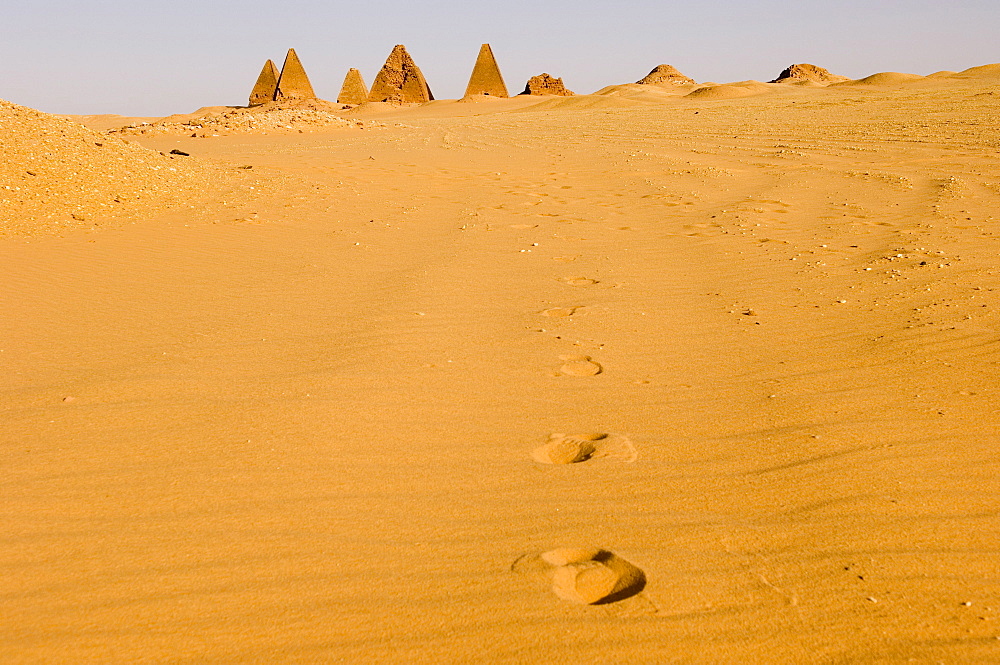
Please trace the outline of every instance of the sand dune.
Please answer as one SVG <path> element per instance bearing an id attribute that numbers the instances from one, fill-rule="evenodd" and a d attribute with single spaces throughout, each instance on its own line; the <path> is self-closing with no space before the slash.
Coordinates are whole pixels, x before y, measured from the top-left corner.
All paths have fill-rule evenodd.
<path id="1" fill-rule="evenodd" d="M 880 72 L 860 79 L 847 81 L 833 84 L 831 85 L 856 86 L 860 86 L 877 85 L 881 86 L 896 85 L 903 85 L 914 82 L 924 80 L 926 77 L 920 75 L 895 72 Z"/>
<path id="2" fill-rule="evenodd" d="M 173 115 L 153 122 L 145 122 L 114 128 L 110 133 L 128 136 L 164 134 L 202 137 L 241 134 L 266 134 L 270 133 L 330 131 L 336 129 L 359 129 L 379 127 L 381 123 L 342 117 L 343 105 L 313 98 L 276 101 L 249 107 L 210 107 L 201 109 L 193 113 Z"/>
<path id="3" fill-rule="evenodd" d="M 576 95 L 571 97 L 549 97 L 540 102 L 522 110 L 531 112 L 550 111 L 631 108 L 645 105 L 641 101 L 623 96 L 591 95 Z"/>
<path id="4" fill-rule="evenodd" d="M 98 114 L 96 115 L 61 115 L 57 116 L 83 125 L 89 128 L 99 132 L 132 124 L 138 124 L 144 122 L 152 122 L 162 119 L 157 117 L 145 117 L 123 116 L 115 114 Z"/>
<path id="5" fill-rule="evenodd" d="M 757 81 L 750 81 L 704 86 L 691 91 L 685 97 L 703 100 L 722 100 L 766 94 L 773 90 L 770 85 Z"/>
<path id="6" fill-rule="evenodd" d="M 602 95 L 411 106 L 365 105 L 349 111 L 384 128 L 199 137 L 166 133 L 117 138 L 11 104 L 0 105 L 0 193 L 0 437 L 4 477 L 0 494 L 0 661 L 7 663 L 905 663 L 993 663 L 1000 643 L 1000 458 L 997 454 L 1000 174 L 993 65 L 931 80 L 882 74 L 863 87 L 727 84 L 690 96 Z"/>
<path id="7" fill-rule="evenodd" d="M 0 163 L 0 234 L 38 233 L 69 226 L 91 227 L 95 221 L 134 217 L 156 207 L 179 204 L 193 190 L 204 187 L 204 179 L 222 176 L 200 165 L 143 148 L 90 129 L 69 120 L 0 100 L 0 133 L 4 136 Z M 110 119 L 105 115 L 100 122 L 107 123 Z"/>
<path id="8" fill-rule="evenodd" d="M 656 103 L 663 103 L 680 97 L 698 87 L 697 85 L 682 85 L 676 84 L 662 85 L 636 84 L 632 83 L 608 86 L 595 92 L 594 95 L 625 97 L 633 100 Z"/>
<path id="9" fill-rule="evenodd" d="M 1000 79 L 1000 63 L 995 64 L 991 64 L 974 67 L 961 71 L 954 75 L 957 78 L 976 78 L 989 80 Z"/>

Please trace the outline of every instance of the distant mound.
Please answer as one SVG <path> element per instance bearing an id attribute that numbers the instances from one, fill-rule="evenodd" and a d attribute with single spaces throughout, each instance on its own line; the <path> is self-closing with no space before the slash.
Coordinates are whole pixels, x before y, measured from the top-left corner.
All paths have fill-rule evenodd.
<path id="1" fill-rule="evenodd" d="M 989 64 L 975 67 L 964 70 L 955 74 L 955 78 L 971 78 L 994 79 L 1000 79 L 1000 64 Z"/>
<path id="2" fill-rule="evenodd" d="M 827 69 L 806 63 L 801 64 L 794 64 L 783 70 L 779 76 L 770 83 L 788 83 L 806 81 L 810 81 L 818 83 L 828 83 L 841 82 L 851 80 L 847 77 L 832 74 Z"/>
<path id="3" fill-rule="evenodd" d="M 881 72 L 859 79 L 838 84 L 847 86 L 862 85 L 877 85 L 881 86 L 892 85 L 899 85 L 927 79 L 924 76 L 913 74 L 894 72 Z"/>
<path id="4" fill-rule="evenodd" d="M 684 75 L 671 65 L 665 64 L 661 64 L 656 67 L 648 74 L 643 78 L 636 82 L 638 85 L 689 84 L 696 84 L 694 80 Z"/>
<path id="5" fill-rule="evenodd" d="M 375 102 L 374 102 L 365 102 L 340 112 L 341 116 L 347 117 L 373 115 L 397 112 L 408 109 L 415 108 L 420 105 L 416 103 Z"/>
<path id="6" fill-rule="evenodd" d="M 542 110 L 548 111 L 555 110 L 592 110 L 605 109 L 631 108 L 647 105 L 643 102 L 621 97 L 592 95 L 575 95 L 571 97 L 554 97 L 515 111 L 532 112 Z"/>
<path id="7" fill-rule="evenodd" d="M 156 122 L 136 124 L 123 127 L 110 132 L 128 136 L 166 134 L 204 137 L 237 134 L 257 134 L 323 131 L 333 129 L 346 129 L 382 126 L 374 121 L 363 121 L 342 117 L 343 106 L 319 99 L 301 99 L 276 101 L 251 107 L 216 107 L 204 109 L 202 113 L 171 116 Z"/>
<path id="8" fill-rule="evenodd" d="M 571 96 L 576 94 L 565 88 L 562 79 L 553 77 L 547 73 L 543 73 L 529 79 L 524 90 L 521 94 L 528 95 L 540 95 Z"/>
<path id="9" fill-rule="evenodd" d="M 132 117 L 113 114 L 75 115 L 60 114 L 56 117 L 59 117 L 82 124 L 91 129 L 98 131 L 104 131 L 129 124 L 136 124 L 142 122 L 152 122 L 162 119 L 158 117 Z"/>
<path id="10" fill-rule="evenodd" d="M 187 158 L 168 156 L 95 131 L 69 120 L 0 100 L 0 134 L 3 138 L 3 158 L 0 162 L 0 182 L 6 187 L 0 190 L 0 233 L 31 234 L 40 230 L 92 224 L 128 211 L 135 211 L 138 204 L 160 202 L 186 189 L 197 189 L 213 177 L 204 166 Z"/>
<path id="11" fill-rule="evenodd" d="M 630 83 L 608 86 L 592 94 L 599 96 L 620 97 L 650 103 L 660 103 L 678 99 L 698 84 L 668 85 L 647 85 Z"/>
<path id="12" fill-rule="evenodd" d="M 219 106 L 206 106 L 189 113 L 178 113 L 163 117 L 149 120 L 140 119 L 134 122 L 128 123 L 134 125 L 151 124 L 155 122 L 166 123 L 180 123 L 185 121 L 223 113 L 229 110 L 243 107 Z M 297 103 L 286 100 L 281 103 L 287 105 Z M 116 126 L 121 128 L 125 123 Z"/>
<path id="13" fill-rule="evenodd" d="M 483 93 L 483 94 L 466 95 L 456 101 L 459 103 L 471 103 L 475 104 L 480 103 L 490 103 L 504 100 L 506 97 L 495 96 Z"/>
<path id="14" fill-rule="evenodd" d="M 750 81 L 707 86 L 695 89 L 684 97 L 702 100 L 713 100 L 730 99 L 760 95 L 771 92 L 770 85 L 757 81 Z"/>

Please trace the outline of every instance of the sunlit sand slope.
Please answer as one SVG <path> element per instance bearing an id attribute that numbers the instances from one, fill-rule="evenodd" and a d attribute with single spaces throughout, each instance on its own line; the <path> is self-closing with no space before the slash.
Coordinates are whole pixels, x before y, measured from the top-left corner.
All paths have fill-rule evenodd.
<path id="1" fill-rule="evenodd" d="M 994 662 L 1000 645 L 1000 464 L 997 456 L 1000 166 L 994 79 L 966 73 L 885 85 L 779 86 L 782 91 L 735 99 L 684 98 L 622 107 L 544 102 L 532 111 L 516 100 L 385 111 L 408 127 L 293 135 L 137 138 L 157 151 L 182 150 L 200 165 L 252 166 L 265 192 L 199 197 L 195 206 L 136 216 L 130 224 L 0 239 L 0 385 L 2 460 L 0 661 L 7 663 L 397 662 L 402 663 L 721 663 Z"/>

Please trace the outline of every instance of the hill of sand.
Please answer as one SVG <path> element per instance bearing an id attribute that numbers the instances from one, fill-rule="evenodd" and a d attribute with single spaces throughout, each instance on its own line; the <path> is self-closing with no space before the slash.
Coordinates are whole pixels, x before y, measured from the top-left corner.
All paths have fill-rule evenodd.
<path id="1" fill-rule="evenodd" d="M 172 155 L 165 155 L 92 130 L 72 121 L 0 100 L 0 234 L 35 233 L 54 226 L 90 226 L 118 218 L 138 216 L 152 207 L 176 204 L 186 198 L 190 191 L 204 188 L 206 181 L 221 177 L 218 173 Z M 108 122 L 108 116 L 99 116 L 97 122 Z"/>
<path id="2" fill-rule="evenodd" d="M 768 93 L 774 89 L 767 84 L 754 80 L 739 82 L 704 86 L 690 91 L 685 97 L 704 100 L 721 100 L 760 95 Z"/>
<path id="3" fill-rule="evenodd" d="M 204 109 L 197 113 L 172 116 L 156 121 L 135 123 L 113 129 L 111 133 L 130 136 L 165 134 L 203 137 L 236 134 L 256 134 L 327 131 L 334 129 L 360 129 L 378 127 L 378 122 L 344 118 L 342 105 L 316 99 L 274 101 L 250 107 L 216 107 Z"/>
<path id="4" fill-rule="evenodd" d="M 914 82 L 924 80 L 926 77 L 920 75 L 895 72 L 880 72 L 860 79 L 847 81 L 838 83 L 837 85 L 854 86 L 868 86 L 873 85 L 884 86 L 903 85 Z"/>
<path id="5" fill-rule="evenodd" d="M 98 131 L 103 131 L 133 124 L 149 123 L 162 119 L 157 117 L 146 117 L 124 116 L 113 114 L 96 114 L 92 115 L 60 115 L 56 116 L 81 124 L 91 129 Z"/>
<path id="6" fill-rule="evenodd" d="M 970 68 L 955 74 L 955 78 L 974 78 L 990 80 L 1000 79 L 1000 64 L 989 64 Z"/>
<path id="7" fill-rule="evenodd" d="M 690 85 L 681 84 L 659 85 L 652 85 L 631 83 L 607 86 L 592 94 L 599 95 L 620 96 L 657 102 L 661 103 L 670 98 L 681 96 L 700 86 L 696 84 Z"/>
<path id="8" fill-rule="evenodd" d="M 539 103 L 520 109 L 521 112 L 535 112 L 549 110 L 566 110 L 599 109 L 628 108 L 645 105 L 641 101 L 621 96 L 593 95 L 575 95 L 570 97 L 554 96 L 548 96 Z"/>
<path id="9" fill-rule="evenodd" d="M 992 663 L 1000 638 L 1000 458 L 997 454 L 1000 169 L 994 79 L 974 73 L 901 85 L 763 86 L 772 93 L 726 99 L 672 96 L 619 108 L 529 98 L 367 109 L 384 129 L 220 136 L 138 135 L 142 148 L 21 107 L 3 106 L 3 179 L 37 210 L 72 210 L 71 203 L 159 187 L 185 202 L 174 208 L 127 201 L 123 223 L 84 230 L 40 225 L 22 216 L 0 247 L 0 439 L 3 443 L 0 661 L 14 663 L 907 663 Z"/>

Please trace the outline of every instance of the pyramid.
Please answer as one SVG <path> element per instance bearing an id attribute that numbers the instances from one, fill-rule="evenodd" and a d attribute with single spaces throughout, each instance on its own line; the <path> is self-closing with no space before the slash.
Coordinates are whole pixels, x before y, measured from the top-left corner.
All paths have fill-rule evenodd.
<path id="1" fill-rule="evenodd" d="M 368 90 L 358 69 L 350 68 L 346 76 L 343 85 L 337 99 L 337 103 L 354 105 L 364 103 L 368 97 Z"/>
<path id="2" fill-rule="evenodd" d="M 274 100 L 278 81 L 278 71 L 272 60 L 268 59 L 261 71 L 250 95 L 248 106 L 254 106 L 266 103 Z"/>
<path id="3" fill-rule="evenodd" d="M 480 51 L 465 93 L 466 97 L 483 94 L 498 97 L 505 98 L 509 96 L 503 79 L 489 44 L 482 44 Z"/>
<path id="4" fill-rule="evenodd" d="M 671 84 L 675 84 L 679 85 L 686 84 L 695 84 L 694 80 L 684 75 L 671 65 L 661 64 L 656 67 L 647 75 L 635 83 L 642 85 Z"/>
<path id="5" fill-rule="evenodd" d="M 317 98 L 315 94 L 302 65 L 294 49 L 289 49 L 284 62 L 278 82 L 275 100 L 288 99 L 310 99 Z"/>
<path id="6" fill-rule="evenodd" d="M 368 98 L 369 102 L 385 102 L 421 103 L 433 100 L 434 98 L 422 74 L 403 45 L 396 45 L 374 81 Z"/>
<path id="7" fill-rule="evenodd" d="M 521 95 L 541 95 L 572 96 L 576 94 L 565 88 L 562 79 L 553 77 L 547 73 L 543 73 L 529 79 L 524 90 Z"/>
<path id="8" fill-rule="evenodd" d="M 847 77 L 832 74 L 828 69 L 805 63 L 801 64 L 794 64 L 783 70 L 779 77 L 769 82 L 776 83 L 780 83 L 800 81 L 811 81 L 821 83 L 841 82 L 851 80 Z"/>

